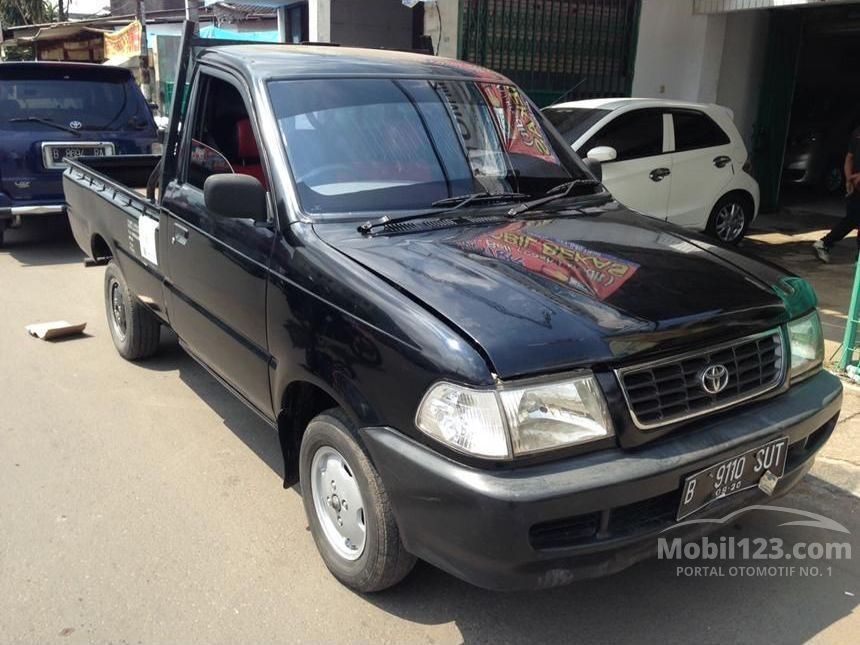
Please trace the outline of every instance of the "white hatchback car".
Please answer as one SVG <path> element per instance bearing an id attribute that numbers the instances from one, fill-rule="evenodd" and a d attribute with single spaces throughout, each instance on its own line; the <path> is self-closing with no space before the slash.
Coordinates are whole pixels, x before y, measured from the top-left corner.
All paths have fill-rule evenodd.
<path id="1" fill-rule="evenodd" d="M 757 182 L 749 173 L 749 161 L 746 148 L 733 122 L 732 111 L 721 106 L 652 99 L 609 98 L 562 103 L 545 108 L 544 114 L 580 157 L 601 162 L 603 182 L 620 202 L 642 213 L 680 225 L 705 231 L 726 243 L 738 243 L 759 211 L 759 188 Z"/>

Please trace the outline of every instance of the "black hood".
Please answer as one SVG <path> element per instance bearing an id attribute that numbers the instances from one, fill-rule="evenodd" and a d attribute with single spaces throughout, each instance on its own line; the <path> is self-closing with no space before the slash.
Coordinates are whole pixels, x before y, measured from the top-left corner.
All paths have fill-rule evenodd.
<path id="1" fill-rule="evenodd" d="M 494 223 L 392 234 L 360 235 L 353 224 L 319 224 L 314 229 L 328 244 L 382 277 L 454 326 L 480 348 L 500 377 L 558 371 L 579 366 L 616 365 L 635 355 L 654 355 L 772 328 L 786 320 L 786 308 L 772 286 L 786 274 L 776 268 L 653 219 L 630 212 L 613 201 L 584 213 L 529 213 L 526 219 L 503 219 Z"/>

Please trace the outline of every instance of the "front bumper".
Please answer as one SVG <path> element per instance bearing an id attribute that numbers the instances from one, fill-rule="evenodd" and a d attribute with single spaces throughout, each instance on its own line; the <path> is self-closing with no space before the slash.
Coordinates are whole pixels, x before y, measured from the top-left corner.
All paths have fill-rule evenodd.
<path id="1" fill-rule="evenodd" d="M 823 164 L 820 160 L 824 158 L 823 151 L 819 150 L 802 150 L 798 151 L 789 151 L 785 157 L 782 170 L 782 182 L 800 184 L 814 184 L 824 170 Z"/>
<path id="2" fill-rule="evenodd" d="M 508 470 L 481 470 L 454 462 L 390 428 L 366 428 L 360 432 L 388 493 L 407 551 L 470 583 L 490 589 L 518 589 L 552 587 L 579 579 L 610 574 L 656 554 L 657 535 L 673 525 L 684 477 L 777 437 L 789 437 L 789 449 L 785 472 L 774 495 L 786 494 L 812 466 L 814 456 L 833 431 L 841 407 L 842 385 L 834 375 L 822 372 L 776 397 L 698 421 L 698 427 L 654 442 L 636 450 L 613 449 L 572 457 L 561 461 Z M 713 503 L 694 517 L 721 517 L 731 511 L 769 498 L 756 488 Z M 675 529 L 670 536 L 691 538 L 714 529 L 714 524 Z"/>

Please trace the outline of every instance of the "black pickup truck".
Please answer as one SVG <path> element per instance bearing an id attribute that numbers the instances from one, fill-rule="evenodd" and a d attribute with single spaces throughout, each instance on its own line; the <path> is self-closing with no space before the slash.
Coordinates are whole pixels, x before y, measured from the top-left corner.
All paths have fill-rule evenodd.
<path id="1" fill-rule="evenodd" d="M 617 571 L 656 553 L 656 535 L 668 528 L 687 538 L 714 527 L 684 520 L 720 516 L 793 488 L 835 427 L 841 404 L 841 383 L 822 368 L 823 341 L 814 293 L 804 281 L 744 253 L 628 210 L 609 193 L 513 83 L 494 72 L 453 60 L 401 53 L 318 46 L 231 45 L 199 49 L 193 64 L 180 66 L 178 88 L 189 82 L 187 101 L 175 100 L 164 156 L 87 157 L 68 162 L 63 182 L 75 239 L 95 263 L 106 263 L 104 291 L 109 327 L 120 355 L 135 361 L 157 352 L 161 325 L 174 329 L 184 349 L 278 432 L 285 458 L 285 486 L 299 480 L 310 529 L 326 566 L 345 584 L 360 591 L 382 590 L 405 577 L 418 557 L 483 588 L 541 588 Z"/>

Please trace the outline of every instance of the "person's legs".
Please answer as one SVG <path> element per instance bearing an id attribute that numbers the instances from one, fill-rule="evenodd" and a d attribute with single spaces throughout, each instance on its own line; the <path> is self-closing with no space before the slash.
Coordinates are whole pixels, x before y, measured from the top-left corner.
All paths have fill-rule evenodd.
<path id="1" fill-rule="evenodd" d="M 833 245 L 840 241 L 854 229 L 860 225 L 860 199 L 852 195 L 847 200 L 845 217 L 838 223 L 832 229 L 822 240 L 827 248 L 832 248 Z"/>
<path id="2" fill-rule="evenodd" d="M 840 241 L 854 229 L 860 227 L 860 195 L 853 194 L 846 200 L 846 214 L 831 230 L 831 231 L 820 240 L 814 243 L 813 247 L 820 260 L 825 262 L 829 262 L 829 253 L 833 246 Z M 858 248 L 860 248 L 860 236 L 858 236 Z"/>

